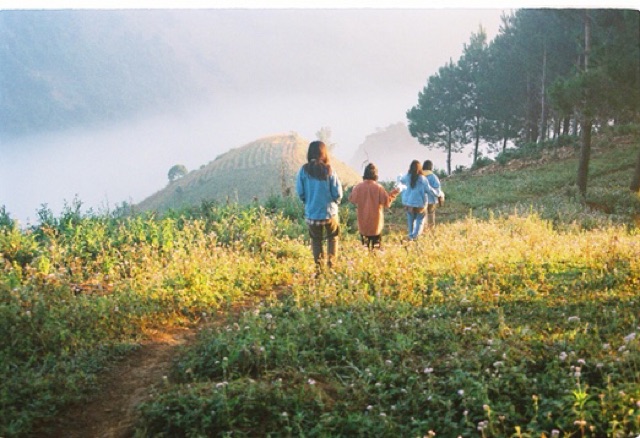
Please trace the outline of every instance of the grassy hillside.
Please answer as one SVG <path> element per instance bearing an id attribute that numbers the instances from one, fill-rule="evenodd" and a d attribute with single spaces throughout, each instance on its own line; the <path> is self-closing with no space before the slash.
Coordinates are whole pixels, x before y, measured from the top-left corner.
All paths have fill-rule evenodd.
<path id="1" fill-rule="evenodd" d="M 470 214 L 485 218 L 491 213 L 535 210 L 544 218 L 558 224 L 576 221 L 584 225 L 597 222 L 630 223 L 640 218 L 640 200 L 628 190 L 640 145 L 640 135 L 618 134 L 613 130 L 594 136 L 589 175 L 587 202 L 582 204 L 575 184 L 579 155 L 579 145 L 557 146 L 550 144 L 533 147 L 519 157 L 502 163 L 496 162 L 477 170 L 454 175 L 441 181 L 447 196 L 447 207 L 439 211 L 443 220 L 455 220 Z"/>
<path id="2" fill-rule="evenodd" d="M 353 229 L 345 228 L 335 269 L 316 277 L 304 222 L 282 213 L 296 198 L 270 200 L 269 208 L 221 203 L 166 215 L 84 216 L 72 208 L 27 231 L 19 228 L 0 209 L 0 334 L 0 430 L 0 437 L 27 437 L 42 420 L 54 418 L 66 407 L 100 395 L 101 375 L 155 330 L 178 325 L 198 327 L 198 339 L 183 350 L 172 371 L 138 407 L 139 420 L 131 436 L 301 436 L 634 437 L 640 429 L 640 259 L 639 230 L 632 220 L 640 213 L 639 200 L 628 192 L 629 170 L 640 146 L 636 137 L 599 136 L 593 162 L 589 204 L 578 203 L 570 178 L 576 160 L 569 151 L 544 163 L 547 152 L 505 165 L 504 173 L 494 169 L 444 180 L 450 201 L 438 214 L 451 218 L 418 242 L 402 242 L 404 218 L 399 208 L 392 210 L 384 251 L 371 253 L 362 247 Z M 344 204 L 342 217 L 347 223 L 353 212 Z M 46 437 L 46 422 L 38 430 Z"/>
<path id="3" fill-rule="evenodd" d="M 255 201 L 264 201 L 271 196 L 285 196 L 294 192 L 295 174 L 306 161 L 306 155 L 309 141 L 295 134 L 285 134 L 265 137 L 221 155 L 201 169 L 193 171 L 138 204 L 137 208 L 143 211 L 152 210 L 162 211 L 199 205 L 203 201 L 213 201 L 245 204 Z M 361 176 L 347 165 L 332 157 L 332 164 L 344 185 L 349 186 L 361 181 Z"/>

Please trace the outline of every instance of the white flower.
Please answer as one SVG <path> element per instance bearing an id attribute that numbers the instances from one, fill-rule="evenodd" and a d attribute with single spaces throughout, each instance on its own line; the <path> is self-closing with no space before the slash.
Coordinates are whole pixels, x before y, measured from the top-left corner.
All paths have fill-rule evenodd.
<path id="1" fill-rule="evenodd" d="M 389 366 L 393 366 L 393 362 L 390 360 L 386 360 L 385 363 L 385 365 Z"/>
<path id="2" fill-rule="evenodd" d="M 457 391 L 458 395 L 462 396 L 464 395 L 464 391 L 465 390 L 461 389 Z"/>
<path id="3" fill-rule="evenodd" d="M 288 413 L 286 412 L 282 412 L 281 415 L 283 417 L 288 417 Z"/>
<path id="4" fill-rule="evenodd" d="M 310 378 L 308 380 L 308 384 L 311 385 L 315 385 L 316 383 L 316 381 L 314 379 Z"/>
<path id="5" fill-rule="evenodd" d="M 560 353 L 559 357 L 560 361 L 562 361 L 566 360 L 567 356 L 567 353 L 563 351 L 563 352 Z"/>
<path id="6" fill-rule="evenodd" d="M 568 318 L 568 322 L 579 322 L 580 320 L 581 319 L 577 316 L 572 316 Z"/>
<path id="7" fill-rule="evenodd" d="M 425 374 L 429 374 L 433 372 L 434 370 L 434 369 L 430 367 L 426 367 L 426 369 L 425 367 L 423 371 L 424 373 Z"/>
<path id="8" fill-rule="evenodd" d="M 604 350 L 608 350 L 610 349 L 610 345 L 609 343 L 605 343 L 605 345 L 604 343 L 602 347 L 603 349 Z"/>
<path id="9" fill-rule="evenodd" d="M 632 341 L 636 338 L 636 333 L 634 332 L 624 337 L 624 341 L 627 343 L 631 342 Z"/>

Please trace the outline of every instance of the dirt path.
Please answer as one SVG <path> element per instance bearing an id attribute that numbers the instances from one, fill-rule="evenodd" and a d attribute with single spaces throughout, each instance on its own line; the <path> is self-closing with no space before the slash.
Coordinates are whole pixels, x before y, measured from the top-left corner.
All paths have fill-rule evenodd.
<path id="1" fill-rule="evenodd" d="M 176 328 L 165 332 L 152 334 L 141 346 L 122 361 L 114 365 L 101 379 L 101 390 L 94 399 L 82 405 L 72 406 L 52 423 L 38 431 L 34 437 L 69 438 L 127 438 L 132 436 L 136 418 L 135 406 L 146 399 L 154 386 L 161 383 L 169 371 L 178 348 L 194 338 L 196 329 Z"/>

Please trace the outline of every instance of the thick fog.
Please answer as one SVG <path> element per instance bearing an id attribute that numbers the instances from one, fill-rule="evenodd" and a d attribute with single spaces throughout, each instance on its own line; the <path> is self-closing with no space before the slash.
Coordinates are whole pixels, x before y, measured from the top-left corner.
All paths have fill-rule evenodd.
<path id="1" fill-rule="evenodd" d="M 136 203 L 166 186 L 168 169 L 175 164 L 183 164 L 190 170 L 196 169 L 230 149 L 271 134 L 294 131 L 311 140 L 322 126 L 330 126 L 338 157 L 347 162 L 367 135 L 398 121 L 406 122 L 405 112 L 413 106 L 428 77 L 450 60 L 457 60 L 470 37 L 482 24 L 490 39 L 497 34 L 502 12 L 498 10 L 421 9 L 417 10 L 295 10 L 175 11 L 175 15 L 135 15 L 134 25 L 167 38 L 177 53 L 207 87 L 202 102 L 186 110 L 134 117 L 127 121 L 98 129 L 76 129 L 57 133 L 33 135 L 10 141 L 0 139 L 0 204 L 24 224 L 36 222 L 36 210 L 45 203 L 57 214 L 77 196 L 86 209 L 106 210 L 124 202 Z M 467 164 L 456 158 L 454 165 Z M 444 160 L 435 166 L 445 168 Z"/>

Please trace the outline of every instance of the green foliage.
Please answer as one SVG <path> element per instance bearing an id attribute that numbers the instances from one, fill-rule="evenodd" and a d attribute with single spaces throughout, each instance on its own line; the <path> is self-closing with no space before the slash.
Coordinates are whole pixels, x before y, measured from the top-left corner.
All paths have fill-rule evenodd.
<path id="1" fill-rule="evenodd" d="M 264 205 L 203 202 L 197 207 L 157 214 L 85 214 L 77 198 L 57 217 L 43 205 L 40 225 L 21 230 L 4 209 L 0 210 L 0 334 L 0 433 L 7 437 L 29 436 L 34 423 L 52 417 L 67 404 L 92 396 L 102 370 L 136 345 L 148 330 L 173 324 L 207 323 L 193 348 L 186 349 L 163 387 L 140 408 L 139 436 L 254 436 L 258 435 L 325 436 L 428 436 L 430 430 L 439 435 L 484 436 L 551 436 L 554 430 L 578 437 L 584 430 L 598 437 L 628 434 L 640 428 L 638 367 L 640 363 L 638 328 L 640 273 L 637 221 L 640 217 L 640 199 L 623 187 L 638 146 L 634 137 L 612 129 L 599 137 L 592 165 L 593 187 L 584 204 L 570 180 L 574 161 L 552 159 L 546 165 L 471 177 L 467 174 L 443 179 L 448 202 L 437 215 L 452 215 L 420 242 L 402 243 L 405 215 L 392 207 L 387 216 L 383 251 L 369 252 L 356 240 L 355 211 L 346 203 L 341 208 L 342 234 L 339 258 L 332 272 L 316 277 L 299 199 L 273 196 Z M 251 311 L 230 312 L 241 304 Z M 227 314 L 226 322 L 210 315 Z"/>
<path id="2" fill-rule="evenodd" d="M 168 172 L 168 178 L 171 183 L 177 179 L 184 177 L 188 172 L 187 168 L 183 165 L 179 164 L 175 164 L 177 165 L 172 166 Z"/>
<path id="3" fill-rule="evenodd" d="M 510 436 L 519 430 L 532 436 L 551 435 L 554 429 L 578 434 L 583 425 L 598 436 L 632 432 L 640 426 L 637 413 L 639 348 L 637 334 L 639 303 L 634 295 L 640 276 L 635 238 L 620 227 L 586 233 L 579 229 L 558 232 L 540 218 L 514 216 L 482 222 L 470 220 L 443 227 L 421 247 L 388 244 L 384 253 L 370 255 L 356 244 L 344 245 L 343 260 L 331 275 L 310 281 L 300 277 L 289 286 L 291 293 L 239 315 L 229 314 L 226 321 L 200 333 L 197 341 L 177 363 L 165 386 L 149 401 L 140 406 L 139 436 L 246 436 L 287 434 L 297 436 L 428 436 L 429 432 L 457 436 Z"/>

